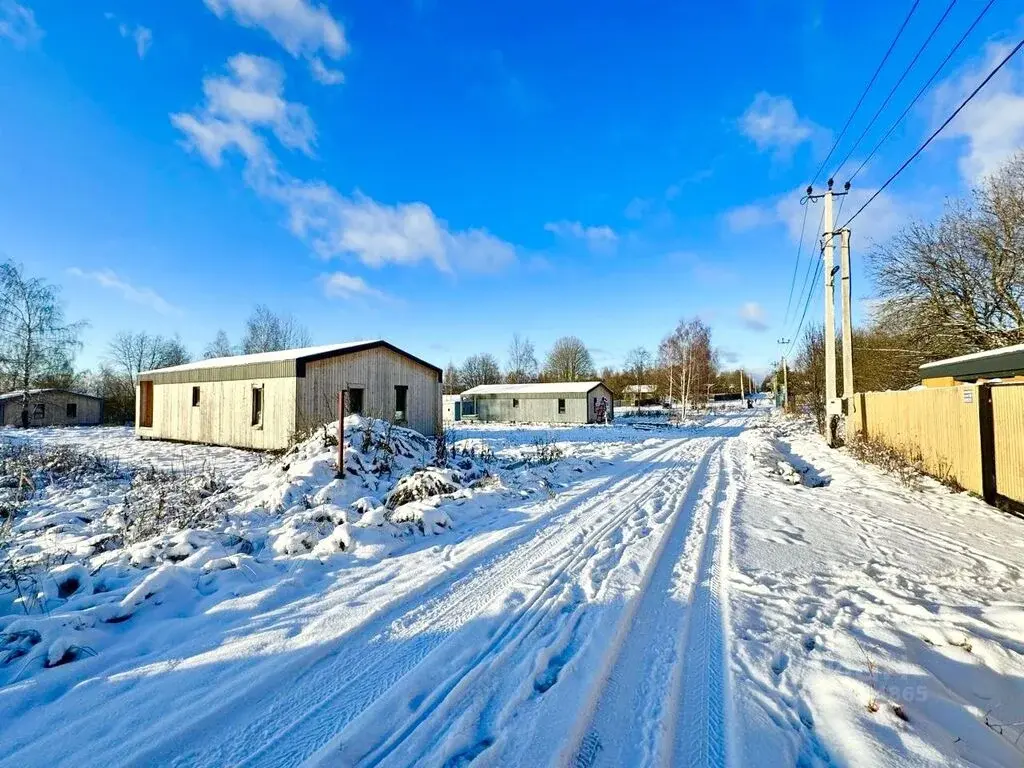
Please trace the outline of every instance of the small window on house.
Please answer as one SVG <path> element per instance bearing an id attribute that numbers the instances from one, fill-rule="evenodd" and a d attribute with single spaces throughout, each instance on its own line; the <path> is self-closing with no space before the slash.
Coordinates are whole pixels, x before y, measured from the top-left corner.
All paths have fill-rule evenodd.
<path id="1" fill-rule="evenodd" d="M 515 398 L 513 398 L 512 403 L 512 407 L 514 408 L 518 408 L 519 406 L 519 399 Z"/>
<path id="2" fill-rule="evenodd" d="M 566 411 L 566 400 L 563 398 L 558 398 L 558 413 L 563 415 Z"/>
<path id="3" fill-rule="evenodd" d="M 153 427 L 153 410 L 154 394 L 152 381 L 143 381 L 139 383 L 140 395 L 139 422 L 141 427 Z"/>
<path id="4" fill-rule="evenodd" d="M 66 419 L 77 419 L 77 403 L 68 403 L 66 406 Z"/>
<path id="5" fill-rule="evenodd" d="M 394 419 L 395 423 L 405 423 L 407 420 L 407 399 L 408 387 L 400 385 L 395 387 L 395 415 Z"/>
<path id="6" fill-rule="evenodd" d="M 192 386 L 192 406 L 197 408 L 200 404 L 201 395 L 200 394 L 200 386 Z"/>
<path id="7" fill-rule="evenodd" d="M 261 428 L 263 424 L 263 399 L 264 393 L 262 385 L 252 387 L 252 397 L 251 426 Z"/>
<path id="8" fill-rule="evenodd" d="M 40 403 L 33 405 L 32 420 L 41 420 L 45 418 L 45 404 Z"/>

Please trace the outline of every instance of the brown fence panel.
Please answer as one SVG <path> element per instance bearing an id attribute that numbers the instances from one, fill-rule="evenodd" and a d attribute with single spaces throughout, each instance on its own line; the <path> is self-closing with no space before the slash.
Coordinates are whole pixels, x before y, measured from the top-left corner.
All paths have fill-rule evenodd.
<path id="1" fill-rule="evenodd" d="M 847 426 L 850 434 L 859 433 L 897 449 L 911 460 L 920 460 L 926 471 L 942 479 L 951 478 L 964 488 L 979 494 L 983 492 L 980 430 L 977 385 L 954 386 L 893 392 L 873 392 L 858 394 L 853 400 Z"/>
<path id="2" fill-rule="evenodd" d="M 1024 504 L 1024 384 L 992 385 L 992 410 L 994 441 L 996 489 L 998 494 L 1019 503 Z"/>

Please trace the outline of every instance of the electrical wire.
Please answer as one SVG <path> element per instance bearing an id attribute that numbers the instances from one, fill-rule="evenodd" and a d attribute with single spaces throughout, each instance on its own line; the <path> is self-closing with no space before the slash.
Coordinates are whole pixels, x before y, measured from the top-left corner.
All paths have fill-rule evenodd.
<path id="1" fill-rule="evenodd" d="M 808 287 L 812 270 L 815 264 L 815 258 L 812 251 L 808 256 L 808 264 L 805 272 L 803 281 L 798 296 L 797 307 L 804 301 L 804 297 Z M 824 207 L 819 218 L 817 230 L 820 233 L 822 229 L 824 217 Z M 813 282 L 809 283 L 813 286 Z"/>
<path id="2" fill-rule="evenodd" d="M 1021 40 L 961 103 L 949 116 L 921 145 L 871 196 L 847 221 L 840 229 L 845 228 L 893 182 L 921 153 L 949 124 L 1002 68 L 1024 45 L 1024 39 Z"/>
<path id="3" fill-rule="evenodd" d="M 804 240 L 807 217 L 807 212 L 810 201 L 808 200 L 801 204 L 804 209 L 795 263 L 790 285 L 783 325 L 788 323 L 792 299 L 801 258 Z"/>
<path id="4" fill-rule="evenodd" d="M 913 68 L 924 51 L 930 43 L 956 4 L 957 0 L 950 0 L 946 9 L 904 70 L 883 101 L 839 164 L 836 170 L 832 175 L 833 178 L 837 177 L 884 110 L 888 105 L 898 89 Z"/>
<path id="5" fill-rule="evenodd" d="M 856 177 L 899 126 L 913 107 L 920 99 L 980 22 L 996 0 L 990 0 L 985 6 L 928 79 L 902 113 L 892 124 L 875 146 L 850 177 L 850 182 Z"/>
<path id="6" fill-rule="evenodd" d="M 805 321 L 811 301 L 814 295 L 813 286 L 821 273 L 822 269 L 822 261 L 818 260 L 814 272 L 814 276 L 811 282 L 812 290 L 809 291 L 803 309 L 800 322 L 797 327 L 796 331 L 793 336 L 789 347 L 787 351 L 787 358 L 789 358 L 795 346 L 799 339 L 799 335 Z"/>
<path id="7" fill-rule="evenodd" d="M 919 4 L 920 0 L 914 0 L 913 4 L 885 54 L 865 88 L 838 136 L 813 177 L 811 184 L 815 183 L 845 134 L 848 128 L 889 57 Z"/>

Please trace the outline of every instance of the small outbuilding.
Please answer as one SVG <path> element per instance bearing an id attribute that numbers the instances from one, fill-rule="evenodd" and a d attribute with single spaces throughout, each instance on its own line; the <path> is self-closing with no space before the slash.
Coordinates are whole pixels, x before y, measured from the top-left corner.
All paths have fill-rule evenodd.
<path id="1" fill-rule="evenodd" d="M 25 390 L 0 394 L 0 425 L 37 427 L 44 426 L 88 426 L 102 423 L 104 402 L 102 398 L 69 390 L 53 388 L 28 390 L 27 410 L 25 404 Z"/>
<path id="2" fill-rule="evenodd" d="M 1007 381 L 1024 381 L 1024 344 L 1020 344 L 939 360 L 921 365 L 919 369 L 923 386 L 931 387 L 956 386 L 965 383 L 975 383 L 994 380 Z"/>
<path id="3" fill-rule="evenodd" d="M 496 384 L 480 385 L 464 391 L 461 396 L 461 420 L 499 422 L 582 423 L 602 423 L 613 419 L 613 404 L 612 393 L 602 381 L 518 384 Z"/>
<path id="4" fill-rule="evenodd" d="M 136 433 L 139 438 L 162 439 L 267 450 L 284 450 L 307 431 L 337 419 L 338 393 L 347 393 L 348 412 L 384 419 L 433 436 L 441 426 L 441 369 L 380 339 L 210 359 L 146 372 L 139 375 L 136 405 Z"/>

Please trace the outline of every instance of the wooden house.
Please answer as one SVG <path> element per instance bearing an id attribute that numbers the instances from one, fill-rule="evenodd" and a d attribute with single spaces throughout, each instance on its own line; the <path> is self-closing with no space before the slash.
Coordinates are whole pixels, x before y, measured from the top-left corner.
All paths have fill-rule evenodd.
<path id="1" fill-rule="evenodd" d="M 27 409 L 25 405 L 24 391 L 16 391 L 0 395 L 0 426 L 23 426 L 23 411 L 27 411 L 27 426 L 33 427 L 44 426 L 74 426 L 97 425 L 103 421 L 103 398 L 63 389 L 48 388 L 28 390 Z"/>

